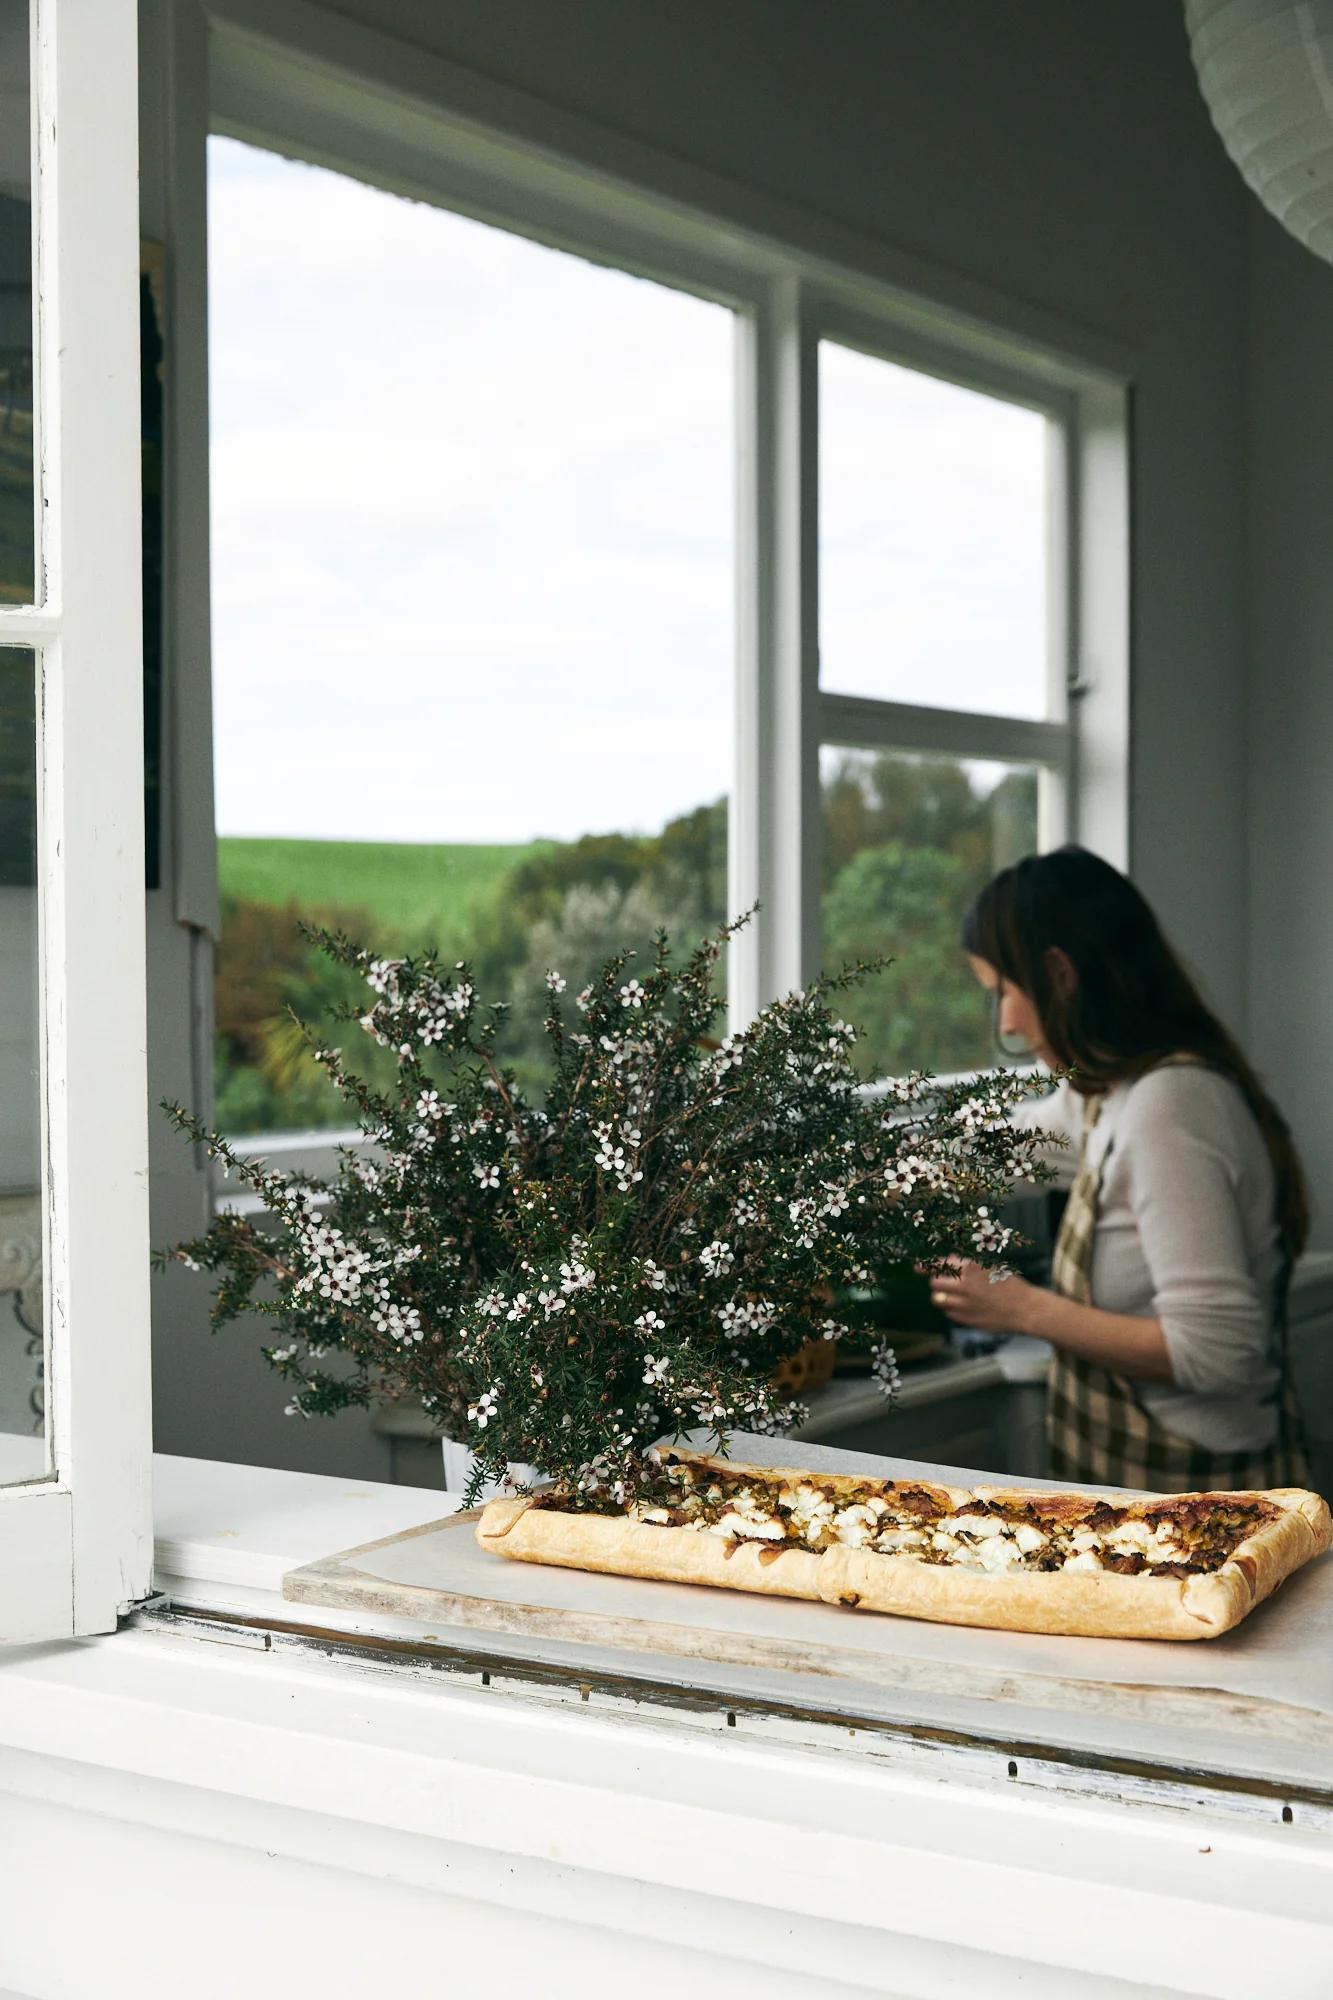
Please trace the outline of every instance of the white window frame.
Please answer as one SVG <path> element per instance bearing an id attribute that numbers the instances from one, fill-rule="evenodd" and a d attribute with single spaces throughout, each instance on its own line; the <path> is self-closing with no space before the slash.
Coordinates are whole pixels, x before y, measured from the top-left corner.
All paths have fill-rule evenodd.
<path id="1" fill-rule="evenodd" d="M 820 742 L 956 754 L 1049 767 L 1040 795 L 1043 841 L 1075 836 L 1123 868 L 1128 863 L 1129 619 L 1128 360 L 1095 338 L 884 247 L 768 201 L 436 57 L 295 0 L 203 0 L 209 86 L 172 92 L 177 106 L 194 104 L 188 184 L 198 189 L 190 230 L 205 231 L 203 156 L 209 129 L 302 158 L 724 304 L 737 312 L 737 607 L 734 760 L 729 806 L 729 907 L 760 905 L 760 917 L 732 944 L 729 978 L 733 1027 L 815 973 L 820 961 L 820 802 L 818 762 Z M 1052 721 L 1033 721 L 866 700 L 820 691 L 818 665 L 818 339 L 827 336 L 1037 408 L 1054 418 L 1051 598 Z M 198 822 L 193 835 L 194 906 L 216 906 L 216 851 L 210 803 L 193 767 Z M 196 359 L 177 355 L 177 394 L 206 381 L 206 315 L 190 316 Z M 336 1135 L 282 1136 L 285 1163 L 304 1165 Z M 194 698 L 201 723 L 209 705 L 201 686 Z"/>
<path id="2" fill-rule="evenodd" d="M 40 544 L 36 604 L 0 610 L 0 644 L 30 648 L 36 654 L 39 698 L 39 918 L 48 1471 L 40 1478 L 0 1488 L 0 1639 L 45 1639 L 104 1631 L 151 1588 L 151 1511 L 140 530 L 137 33 L 136 0 L 32 0 L 36 490 Z"/>
<path id="3" fill-rule="evenodd" d="M 1128 608 L 1127 367 L 1092 340 L 852 234 L 770 201 L 298 0 L 183 0 L 168 11 L 175 319 L 169 376 L 171 605 L 177 786 L 188 763 L 194 795 L 176 830 L 174 895 L 178 917 L 201 935 L 212 922 L 217 879 L 207 724 L 206 174 L 210 61 L 223 127 L 720 301 L 739 313 L 739 581 L 736 762 L 731 808 L 732 906 L 762 901 L 763 917 L 737 948 L 731 985 L 738 1019 L 809 975 L 817 960 L 817 746 L 827 722 L 817 678 L 814 332 L 829 310 L 856 315 L 892 341 L 921 340 L 1069 399 L 1069 625 L 1088 728 L 1074 749 L 1082 838 L 1122 862 L 1127 848 Z M 34 0 L 38 480 L 42 588 L 33 608 L 0 608 L 0 643 L 32 649 L 40 669 L 40 909 L 50 1467 L 45 1477 L 0 1490 L 0 1637 L 34 1639 L 106 1630 L 152 1587 L 139 511 L 136 0 Z M 212 1024 L 194 995 L 201 1038 Z"/>
<path id="4" fill-rule="evenodd" d="M 936 751 L 1051 767 L 1040 793 L 1043 842 L 1077 836 L 1123 867 L 1127 860 L 1128 555 L 1126 377 L 1085 341 L 1035 339 L 1009 301 L 949 305 L 958 285 L 942 279 L 911 293 L 885 272 L 881 246 L 857 243 L 835 263 L 791 232 L 736 228 L 734 188 L 707 214 L 610 178 L 605 154 L 639 151 L 438 60 L 301 7 L 216 0 L 210 7 L 213 129 L 280 151 L 284 150 L 713 299 L 738 312 L 738 623 L 729 884 L 732 911 L 760 903 L 760 917 L 731 947 L 732 1026 L 819 969 L 820 742 Z M 1051 605 L 1055 721 L 1037 722 L 870 701 L 820 691 L 818 671 L 817 342 L 829 336 L 1040 409 L 1055 419 L 1054 487 L 1064 531 L 1054 535 Z M 284 1134 L 284 1153 L 305 1164 L 305 1149 Z M 1077 712 L 1061 716 L 1067 688 Z"/>

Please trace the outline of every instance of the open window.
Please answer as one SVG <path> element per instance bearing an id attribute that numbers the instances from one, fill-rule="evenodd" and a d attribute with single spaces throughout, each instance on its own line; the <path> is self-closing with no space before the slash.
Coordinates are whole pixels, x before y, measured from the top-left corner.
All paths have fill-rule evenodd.
<path id="1" fill-rule="evenodd" d="M 0 316 L 0 1009 L 0 1320 L 5 1408 L 0 1483 L 0 1638 L 36 1639 L 107 1630 L 151 1585 L 148 1332 L 140 479 L 136 21 L 133 0 L 5 0 L 0 7 Z"/>
<path id="2" fill-rule="evenodd" d="M 544 815 L 499 828 L 504 845 L 541 834 L 664 832 L 695 814 L 699 917 L 761 906 L 727 967 L 734 1023 L 859 939 L 832 936 L 825 885 L 833 798 L 944 757 L 961 767 L 988 862 L 1022 841 L 1074 831 L 1117 862 L 1126 860 L 1127 572 L 1126 394 L 1111 365 L 999 300 L 953 299 L 941 273 L 906 270 L 869 241 L 832 253 L 809 218 L 750 211 L 740 189 L 672 187 L 669 163 L 598 152 L 593 128 L 544 129 L 541 109 L 442 70 L 421 76 L 409 52 L 351 28 L 316 47 L 315 27 L 220 7 L 172 12 L 169 430 L 174 483 L 167 502 L 169 889 L 151 970 L 162 1039 L 194 1060 L 145 1084 L 134 56 L 129 0 L 42 0 L 32 32 L 39 120 L 4 169 L 0 248 L 29 284 L 4 292 L 0 449 L 5 501 L 30 521 L 26 570 L 0 579 L 6 917 L 0 952 L 9 1123 L 0 1137 L 0 1227 L 24 1243 L 0 1274 L 24 1276 L 1 1292 L 0 1429 L 10 1436 L 0 1519 L 6 1633 L 103 1629 L 148 1587 L 146 1106 L 167 1094 L 210 1114 L 216 832 L 258 835 L 272 828 L 231 806 L 227 715 L 219 723 L 220 814 L 214 819 L 208 569 L 206 166 L 208 150 L 308 193 L 317 183 L 454 243 L 540 263 L 588 300 L 615 293 L 662 314 L 661 365 L 637 382 L 641 415 L 680 414 L 653 449 L 696 454 L 670 510 L 655 477 L 609 481 L 605 455 L 584 481 L 618 495 L 619 524 L 708 569 L 710 597 L 687 687 L 646 631 L 631 666 L 662 698 L 631 752 L 659 789 L 557 826 Z M 936 394 L 1024 437 L 1030 463 L 1020 650 L 1039 692 L 946 695 L 928 660 L 914 682 L 875 677 L 911 647 L 837 555 L 839 490 L 820 432 L 839 410 L 827 359 L 873 383 Z M 299 446 L 311 502 L 354 512 L 357 478 L 392 482 L 395 462 L 365 463 L 385 434 L 364 416 L 394 358 L 387 336 L 357 345 L 346 390 Z M 243 676 L 278 627 L 273 603 L 236 624 L 247 556 L 229 545 L 223 506 L 214 589 L 219 706 L 240 699 L 276 799 L 303 713 L 290 710 L 286 750 Z M 388 730 L 417 728 L 382 699 L 400 663 L 398 616 L 423 598 L 392 584 L 368 613 L 361 600 L 404 546 L 353 540 L 337 563 L 342 603 Z M 284 1464 L 279 1385 L 272 1431 L 256 1445 L 253 1371 L 201 1441 L 179 1417 L 201 1393 L 187 1346 L 165 1325 L 158 1362 L 176 1450 Z M 342 695 L 357 661 L 336 659 L 322 592 L 310 591 L 314 643 L 288 669 L 324 675 L 302 695 L 306 712 Z M 586 647 L 546 660 L 571 732 L 598 725 Z M 533 578 L 541 537 L 532 535 L 493 601 L 511 623 L 525 595 L 540 626 L 554 619 Z M 433 723 L 451 750 L 462 739 L 459 698 L 493 697 L 479 652 L 459 685 L 440 680 Z M 166 1171 L 183 1194 L 157 1241 L 202 1228 L 203 1174 L 181 1148 Z M 917 492 L 895 443 L 895 416 L 859 490 Z M 292 229 L 281 283 L 294 298 L 314 237 Z M 864 643 L 843 672 L 839 603 L 862 619 Z M 162 941 L 171 916 L 190 932 L 191 975 Z M 5 49 L 25 47 L 28 8 L 9 0 Z M 413 448 L 410 398 L 396 407 L 394 450 Z M 502 843 L 467 819 L 448 832 L 478 847 Z M 689 348 L 699 360 L 693 384 L 665 378 Z M 246 382 L 214 384 L 246 419 Z M 314 319 L 310 337 L 337 342 L 346 330 Z M 262 1113 L 261 1145 L 292 1118 Z M 461 593 L 439 589 L 447 626 Z M 383 327 L 415 310 L 400 296 Z M 885 845 L 871 825 L 857 853 Z"/>

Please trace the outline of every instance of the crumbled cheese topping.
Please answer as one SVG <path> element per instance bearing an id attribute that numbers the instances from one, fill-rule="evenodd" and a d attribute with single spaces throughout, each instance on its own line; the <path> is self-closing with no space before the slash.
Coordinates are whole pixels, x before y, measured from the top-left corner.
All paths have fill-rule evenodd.
<path id="1" fill-rule="evenodd" d="M 1215 1568 L 1272 1508 L 1254 1500 L 1171 1513 L 1164 1502 L 1137 1514 L 1107 1502 L 1090 1504 L 1091 1520 L 1032 1499 L 970 1500 L 954 1513 L 933 1490 L 905 1482 L 824 1485 L 813 1475 L 788 1479 L 739 1474 L 667 1459 L 648 1496 L 631 1504 L 630 1518 L 654 1526 L 680 1527 L 715 1536 L 732 1549 L 747 1541 L 764 1545 L 763 1560 L 776 1559 L 786 1547 L 818 1553 L 836 1545 L 993 1575 L 1056 1571 L 1138 1573 L 1172 1564 L 1195 1570 Z"/>

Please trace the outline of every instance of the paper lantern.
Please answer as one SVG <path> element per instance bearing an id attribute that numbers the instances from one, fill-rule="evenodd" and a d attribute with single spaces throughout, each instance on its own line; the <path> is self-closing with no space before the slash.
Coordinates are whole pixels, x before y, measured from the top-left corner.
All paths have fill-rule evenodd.
<path id="1" fill-rule="evenodd" d="M 1333 263 L 1333 0 L 1184 0 L 1194 62 L 1208 108 L 1225 147 L 1253 192 L 1298 241 Z"/>

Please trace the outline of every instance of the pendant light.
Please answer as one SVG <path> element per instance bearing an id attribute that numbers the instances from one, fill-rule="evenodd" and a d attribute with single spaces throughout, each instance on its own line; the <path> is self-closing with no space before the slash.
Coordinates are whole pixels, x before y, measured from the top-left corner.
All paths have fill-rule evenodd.
<path id="1" fill-rule="evenodd" d="M 1184 0 L 1193 57 L 1206 103 L 1225 147 L 1253 192 L 1292 235 L 1324 259 L 1333 263 L 1333 0 Z"/>

